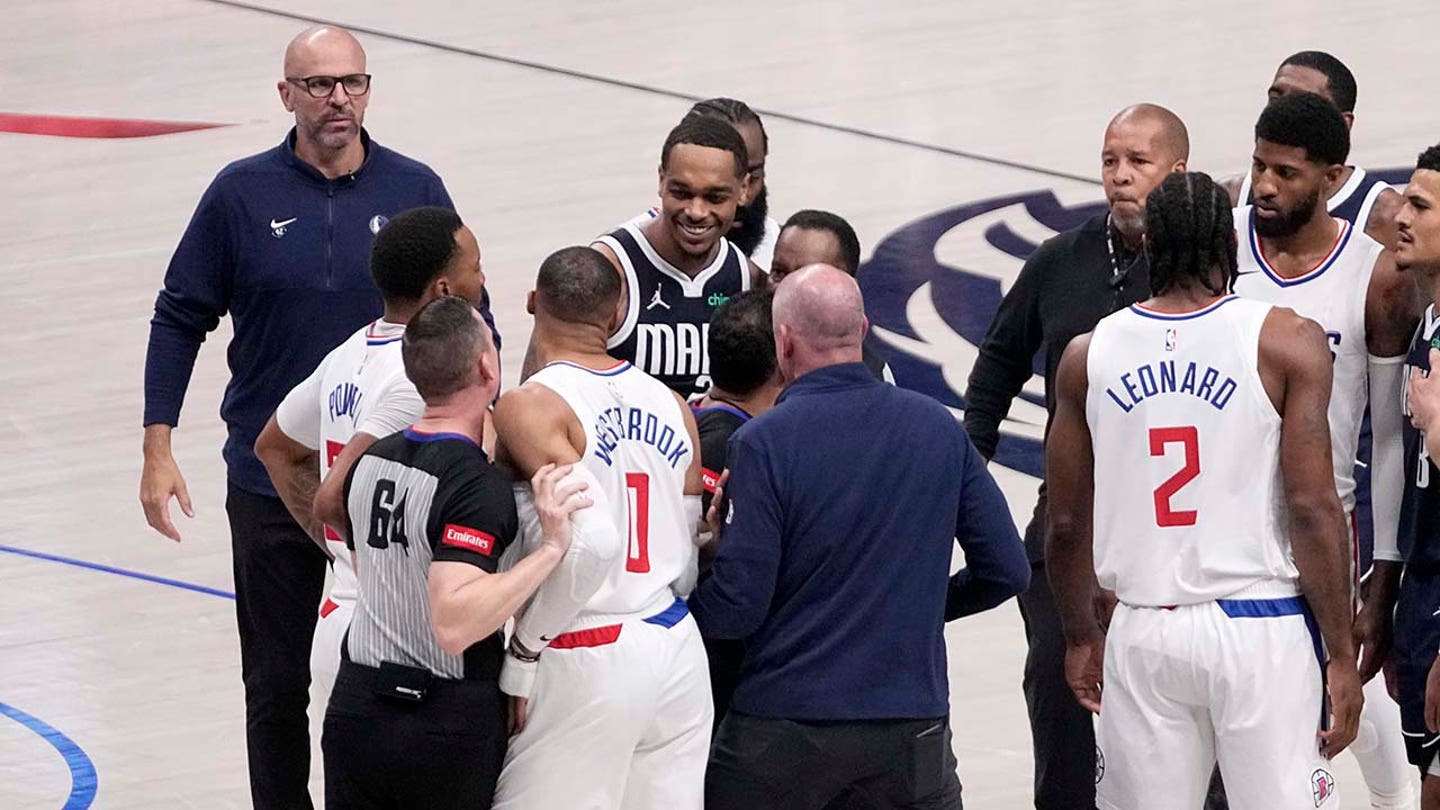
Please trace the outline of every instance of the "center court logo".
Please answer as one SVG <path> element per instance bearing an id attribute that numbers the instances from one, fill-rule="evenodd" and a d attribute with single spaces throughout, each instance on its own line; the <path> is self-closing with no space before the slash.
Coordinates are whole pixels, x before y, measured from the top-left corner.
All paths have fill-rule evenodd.
<path id="1" fill-rule="evenodd" d="M 1036 190 L 962 204 L 912 221 L 883 239 L 858 274 L 873 334 L 879 340 L 898 385 L 925 393 L 946 405 L 959 417 L 965 407 L 965 384 L 986 332 L 1003 297 L 1017 277 L 1024 261 L 1045 240 L 1107 210 L 1102 199 L 1066 206 L 1049 190 Z M 1004 421 L 994 460 L 1008 468 L 1038 477 L 1044 464 L 1041 444 L 1046 416 L 1043 389 L 1043 349 L 1031 365 L 1033 374 Z M 1373 170 L 1371 174 L 1401 189 L 1408 181 L 1412 168 Z"/>
<path id="2" fill-rule="evenodd" d="M 886 350 L 897 384 L 932 396 L 960 415 L 965 407 L 965 385 L 985 334 L 1004 295 L 1018 275 L 1025 259 L 1046 239 L 1106 210 L 1103 201 L 1066 207 L 1049 191 L 1034 191 L 963 204 L 913 221 L 883 239 L 858 274 L 873 332 Z M 1045 419 L 1042 352 L 1034 359 L 1033 374 L 1002 425 L 995 460 L 1006 467 L 1038 477 L 1043 462 L 1041 444 Z"/>

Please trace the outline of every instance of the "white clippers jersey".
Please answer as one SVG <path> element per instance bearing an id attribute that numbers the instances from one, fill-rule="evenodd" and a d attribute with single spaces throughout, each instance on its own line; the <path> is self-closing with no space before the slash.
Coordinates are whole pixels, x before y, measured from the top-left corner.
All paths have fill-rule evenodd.
<path id="1" fill-rule="evenodd" d="M 1229 295 L 1197 311 L 1168 315 L 1135 305 L 1102 319 L 1092 334 L 1088 355 L 1087 420 L 1094 444 L 1094 559 L 1099 582 L 1125 603 L 1139 608 L 1192 604 L 1228 597 L 1253 585 L 1275 584 L 1276 595 L 1289 595 L 1298 577 L 1283 524 L 1283 498 L 1279 462 L 1280 416 L 1265 391 L 1258 370 L 1259 334 L 1271 306 Z"/>
<path id="2" fill-rule="evenodd" d="M 680 403 L 668 387 L 624 361 L 603 372 L 562 361 L 547 365 L 527 380 L 553 390 L 567 403 L 585 429 L 586 443 L 580 464 L 601 483 L 618 535 L 628 538 L 626 555 L 615 563 L 606 580 L 580 614 L 627 614 L 670 604 L 675 597 L 673 582 L 694 582 L 698 557 L 683 505 L 686 471 L 695 456 Z M 533 511 L 533 500 L 520 500 Z M 522 514 L 521 526 L 533 523 Z"/>
<path id="3" fill-rule="evenodd" d="M 1293 278 L 1284 278 L 1267 263 L 1254 229 L 1252 207 L 1246 206 L 1235 210 L 1239 274 L 1234 291 L 1241 296 L 1289 308 L 1321 325 L 1326 331 L 1335 365 L 1329 411 L 1333 463 L 1338 494 L 1348 514 L 1355 505 L 1354 469 L 1361 421 L 1368 401 L 1368 355 L 1365 332 L 1365 307 L 1372 270 L 1384 247 L 1342 219 L 1335 219 L 1339 226 L 1338 238 L 1328 256 L 1308 272 Z"/>
<path id="4" fill-rule="evenodd" d="M 379 438 L 395 433 L 415 421 L 423 410 L 423 402 L 404 372 L 401 349 L 405 326 L 377 320 L 356 332 L 325 356 L 314 372 L 287 395 L 275 412 L 279 427 L 288 437 L 319 452 L 321 479 L 328 475 L 333 462 L 356 432 L 364 432 Z M 334 555 L 334 577 L 329 598 L 338 602 L 356 599 L 358 585 L 351 558 L 343 540 L 327 526 L 324 533 Z"/>

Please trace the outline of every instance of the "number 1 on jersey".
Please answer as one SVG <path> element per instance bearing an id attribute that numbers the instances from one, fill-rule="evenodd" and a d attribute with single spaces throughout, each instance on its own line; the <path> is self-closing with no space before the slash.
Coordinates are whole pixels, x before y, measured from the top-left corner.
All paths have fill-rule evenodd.
<path id="1" fill-rule="evenodd" d="M 649 478 L 647 473 L 631 472 L 625 476 L 629 508 L 629 536 L 626 568 L 627 572 L 647 573 L 651 570 L 648 552 L 648 522 Z"/>
<path id="2" fill-rule="evenodd" d="M 1171 499 L 1178 491 L 1196 478 L 1200 472 L 1200 463 L 1198 451 L 1198 430 L 1193 426 L 1153 428 L 1149 431 L 1149 447 L 1151 456 L 1165 456 L 1166 446 L 1173 443 L 1181 443 L 1184 451 L 1184 466 L 1156 489 L 1153 494 L 1154 506 L 1157 525 L 1161 527 L 1192 526 L 1197 522 L 1197 510 L 1174 510 L 1171 505 Z"/>

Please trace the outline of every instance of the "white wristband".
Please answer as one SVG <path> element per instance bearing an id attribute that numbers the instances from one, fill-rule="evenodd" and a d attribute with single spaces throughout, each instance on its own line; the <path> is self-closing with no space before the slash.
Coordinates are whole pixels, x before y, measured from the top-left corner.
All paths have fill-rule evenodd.
<path id="1" fill-rule="evenodd" d="M 529 698 L 532 692 L 536 673 L 538 666 L 538 660 L 532 661 L 525 661 L 507 653 L 502 666 L 499 681 L 500 688 L 505 694 L 517 697 Z"/>

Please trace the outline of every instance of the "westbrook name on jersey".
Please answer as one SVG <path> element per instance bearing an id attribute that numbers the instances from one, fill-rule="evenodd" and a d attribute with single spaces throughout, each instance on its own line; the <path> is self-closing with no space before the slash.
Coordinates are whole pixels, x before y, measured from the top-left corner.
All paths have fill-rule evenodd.
<path id="1" fill-rule="evenodd" d="M 744 254 L 727 239 L 721 239 L 714 260 L 693 278 L 663 259 L 638 227 L 632 222 L 597 239 L 618 257 L 622 266 L 627 290 L 627 303 L 624 321 L 607 343 L 610 353 L 658 379 L 687 399 L 709 389 L 708 362 L 708 325 L 714 310 L 733 295 L 750 288 L 749 267 Z"/>

